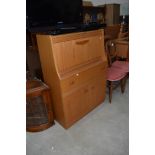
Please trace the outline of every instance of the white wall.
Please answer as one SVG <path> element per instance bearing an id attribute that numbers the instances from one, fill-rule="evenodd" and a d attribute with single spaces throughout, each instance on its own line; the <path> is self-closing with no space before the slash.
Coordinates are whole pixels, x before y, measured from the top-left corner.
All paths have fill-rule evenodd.
<path id="1" fill-rule="evenodd" d="M 105 4 L 116 3 L 120 4 L 120 14 L 123 15 L 129 15 L 129 0 L 82 0 L 85 1 L 91 1 L 92 2 L 94 6 L 99 5 Z"/>

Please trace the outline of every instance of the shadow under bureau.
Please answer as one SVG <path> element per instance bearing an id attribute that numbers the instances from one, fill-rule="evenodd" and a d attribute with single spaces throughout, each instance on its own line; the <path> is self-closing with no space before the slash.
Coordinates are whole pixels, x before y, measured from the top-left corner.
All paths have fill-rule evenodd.
<path id="1" fill-rule="evenodd" d="M 98 105 L 103 102 L 105 98 L 106 80 L 106 76 L 107 60 L 104 48 L 104 34 L 103 29 L 96 30 L 83 32 L 72 33 L 57 35 L 47 35 L 37 34 L 37 40 L 42 69 L 44 78 L 44 82 L 50 86 L 54 113 L 55 118 L 64 128 L 68 128 L 77 121 L 93 109 Z"/>

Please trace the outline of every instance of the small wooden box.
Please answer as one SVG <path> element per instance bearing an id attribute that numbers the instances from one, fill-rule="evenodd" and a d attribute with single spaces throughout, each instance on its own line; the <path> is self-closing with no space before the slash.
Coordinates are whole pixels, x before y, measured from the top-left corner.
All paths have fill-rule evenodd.
<path id="1" fill-rule="evenodd" d="M 51 100 L 50 96 L 49 87 L 42 82 L 38 80 L 28 80 L 26 83 L 26 130 L 29 131 L 33 132 L 40 131 L 44 130 L 48 128 L 54 124 L 53 114 L 52 109 Z"/>

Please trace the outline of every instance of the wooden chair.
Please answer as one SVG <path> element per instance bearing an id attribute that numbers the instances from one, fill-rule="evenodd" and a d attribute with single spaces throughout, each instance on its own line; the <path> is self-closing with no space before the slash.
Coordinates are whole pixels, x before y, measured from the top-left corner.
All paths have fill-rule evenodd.
<path id="1" fill-rule="evenodd" d="M 123 60 L 129 61 L 129 43 L 128 38 L 124 38 L 124 39 L 115 40 L 114 43 L 116 48 L 117 58 Z"/>
<path id="2" fill-rule="evenodd" d="M 117 39 L 118 37 L 119 32 L 120 34 L 120 24 L 115 24 L 117 25 L 113 25 L 105 27 L 104 32 L 105 38 L 104 36 L 105 41 L 110 40 Z"/>
<path id="3" fill-rule="evenodd" d="M 129 70 L 129 63 L 126 61 L 121 61 L 117 60 L 117 56 L 116 49 L 115 45 L 113 41 L 107 41 L 106 44 L 106 51 L 108 60 L 108 64 L 109 66 L 107 70 L 107 82 L 109 90 L 109 101 L 111 104 L 112 98 L 112 92 L 115 86 L 118 86 L 114 84 L 116 84 L 116 83 L 121 85 L 121 91 L 123 94 L 125 90 L 126 80 L 128 76 Z"/>
<path id="4" fill-rule="evenodd" d="M 121 24 L 120 26 L 120 30 L 118 34 L 117 39 L 122 39 L 129 38 L 129 32 L 128 25 L 126 24 Z"/>
<path id="5" fill-rule="evenodd" d="M 105 27 L 104 33 L 105 35 L 104 40 L 105 38 L 105 42 L 107 42 L 109 40 L 124 40 L 129 38 L 129 36 L 128 25 L 122 24 L 116 24 L 118 25 L 113 25 Z"/>

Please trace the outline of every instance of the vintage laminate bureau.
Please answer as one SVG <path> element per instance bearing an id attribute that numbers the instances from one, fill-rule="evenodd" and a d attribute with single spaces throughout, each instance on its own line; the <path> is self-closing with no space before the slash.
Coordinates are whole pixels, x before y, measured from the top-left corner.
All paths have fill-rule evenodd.
<path id="1" fill-rule="evenodd" d="M 73 124 L 93 109 L 104 101 L 105 97 L 106 80 L 106 76 L 107 60 L 104 48 L 104 29 L 100 29 L 96 30 L 81 32 L 57 35 L 47 35 L 37 34 L 37 40 L 38 46 L 42 69 L 44 78 L 44 82 L 50 86 L 55 119 L 65 128 L 69 128 Z"/>

